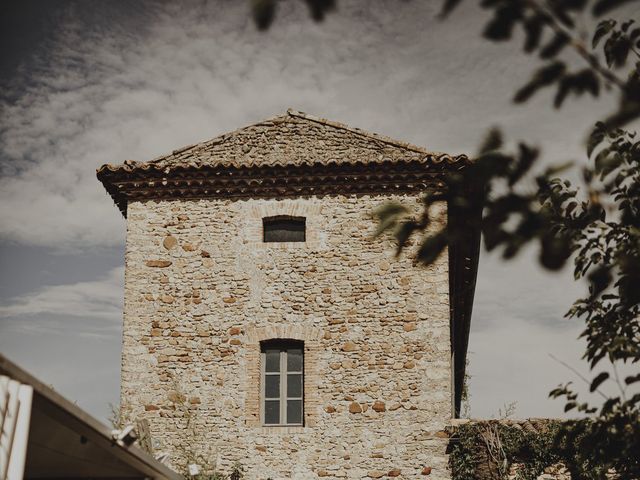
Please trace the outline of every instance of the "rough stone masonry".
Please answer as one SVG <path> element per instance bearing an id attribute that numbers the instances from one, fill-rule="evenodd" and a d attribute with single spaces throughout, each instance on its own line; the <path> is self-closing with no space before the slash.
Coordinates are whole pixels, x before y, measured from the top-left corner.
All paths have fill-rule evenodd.
<path id="1" fill-rule="evenodd" d="M 98 175 L 127 217 L 127 233 L 121 403 L 131 416 L 147 418 L 156 452 L 168 452 L 176 469 L 190 462 L 229 473 L 235 463 L 241 465 L 246 479 L 370 478 L 450 478 L 446 452 L 448 437 L 444 430 L 453 415 L 453 329 L 452 260 L 446 251 L 431 267 L 416 267 L 410 254 L 395 258 L 395 245 L 388 237 L 374 238 L 373 210 L 385 202 L 397 200 L 419 214 L 423 189 L 434 188 L 457 160 L 425 163 L 426 153 L 418 148 L 291 111 L 283 117 L 229 135 L 218 143 L 226 146 L 222 158 L 213 153 L 189 167 L 189 150 L 153 162 L 103 166 Z M 303 426 L 265 426 L 261 413 L 261 342 L 274 339 L 292 339 L 304 342 Z M 289 141 L 308 142 L 306 150 L 318 152 L 318 142 L 339 147 L 300 162 L 305 145 L 295 146 L 296 160 L 287 161 L 287 148 L 275 161 L 243 167 L 241 155 L 270 148 L 272 129 Z M 273 216 L 304 217 L 306 241 L 264 243 L 262 219 Z M 386 167 L 375 171 L 360 157 L 376 147 L 386 153 L 376 164 Z M 432 206 L 432 229 L 447 222 L 446 204 Z M 327 173 L 327 164 L 338 178 L 347 165 L 355 191 Z M 390 179 L 386 177 L 407 165 L 419 163 L 414 173 Z M 277 195 L 266 188 L 273 184 L 282 188 Z M 351 149 L 364 141 L 369 149 Z M 290 163 L 302 171 L 285 170 Z M 424 172 L 439 174 L 425 179 Z"/>

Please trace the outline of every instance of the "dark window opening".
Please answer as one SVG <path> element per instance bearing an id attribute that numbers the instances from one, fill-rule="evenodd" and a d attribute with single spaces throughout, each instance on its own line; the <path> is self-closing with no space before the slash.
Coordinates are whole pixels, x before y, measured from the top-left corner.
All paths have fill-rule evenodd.
<path id="1" fill-rule="evenodd" d="M 262 387 L 261 396 L 263 424 L 274 426 L 303 426 L 304 372 L 304 345 L 302 341 L 286 340 L 273 340 L 261 343 Z"/>
<path id="2" fill-rule="evenodd" d="M 263 218 L 263 242 L 306 242 L 306 217 L 280 216 L 269 217 Z"/>

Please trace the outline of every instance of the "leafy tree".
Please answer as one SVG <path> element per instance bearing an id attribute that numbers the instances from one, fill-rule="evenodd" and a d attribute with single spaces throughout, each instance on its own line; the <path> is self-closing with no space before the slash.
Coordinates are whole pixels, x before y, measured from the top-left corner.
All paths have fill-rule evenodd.
<path id="1" fill-rule="evenodd" d="M 586 94 L 597 96 L 603 87 L 618 90 L 618 107 L 594 127 L 586 146 L 588 162 L 582 168 L 582 188 L 575 188 L 568 179 L 555 178 L 567 165 L 551 168 L 535 177 L 536 188 L 532 191 L 522 188 L 524 178 L 539 156 L 539 151 L 522 142 L 515 153 L 503 152 L 501 134 L 494 130 L 487 137 L 473 166 L 465 174 L 451 180 L 445 193 L 425 199 L 425 207 L 435 200 L 445 200 L 463 211 L 469 207 L 464 196 L 464 185 L 468 177 L 483 183 L 485 209 L 480 225 L 487 250 L 501 249 L 504 258 L 512 258 L 525 245 L 534 241 L 540 244 L 540 263 L 549 270 L 559 269 L 573 256 L 575 279 L 586 278 L 589 283 L 589 295 L 575 302 L 566 315 L 585 321 L 583 336 L 588 344 L 584 355 L 595 375 L 589 387 L 593 393 L 609 378 L 609 373 L 600 370 L 602 360 L 608 360 L 613 369 L 618 395 L 604 396 L 599 407 L 580 400 L 569 384 L 553 390 L 549 395 L 566 399 L 565 411 L 576 409 L 586 415 L 584 419 L 567 422 L 556 437 L 556 448 L 562 451 L 574 478 L 603 478 L 611 468 L 622 478 L 640 478 L 640 394 L 631 394 L 632 385 L 640 380 L 640 375 L 629 376 L 622 381 L 617 375 L 619 363 L 637 364 L 640 358 L 640 142 L 634 141 L 635 134 L 621 129 L 640 114 L 640 28 L 633 28 L 633 21 L 602 20 L 593 32 L 591 46 L 585 44 L 576 30 L 575 17 L 588 8 L 587 1 L 548 1 L 543 4 L 531 1 L 484 1 L 483 5 L 494 10 L 493 18 L 485 28 L 484 36 L 495 41 L 508 40 L 517 26 L 525 31 L 524 52 L 531 54 L 537 53 L 543 64 L 514 96 L 515 103 L 525 102 L 542 88 L 555 87 L 554 107 L 559 108 L 570 93 L 579 96 Z M 400 245 L 404 245 L 408 227 L 419 232 L 426 221 L 417 222 L 386 206 L 377 213 L 393 231 Z M 434 238 L 454 238 L 462 233 L 453 225 L 424 238 L 417 256 L 428 264 L 447 244 Z M 563 48 L 573 48 L 585 62 L 581 69 L 572 72 L 559 55 Z M 591 8 L 592 14 L 598 16 L 609 12 L 618 2 L 597 1 Z M 601 63 L 595 51 L 601 44 L 606 66 Z M 552 39 L 543 45 L 541 39 L 548 31 Z M 445 14 L 458 2 L 447 2 Z"/>
<path id="2" fill-rule="evenodd" d="M 561 451 L 574 478 L 603 478 L 611 468 L 622 478 L 640 478 L 640 393 L 633 394 L 633 385 L 640 381 L 640 374 L 620 379 L 617 372 L 620 363 L 637 364 L 640 359 L 640 144 L 633 133 L 622 128 L 640 116 L 640 30 L 631 19 L 620 23 L 610 19 L 601 20 L 591 36 L 591 46 L 584 42 L 585 35 L 577 30 L 576 17 L 589 9 L 594 16 L 604 15 L 623 2 L 599 0 L 592 5 L 585 1 L 486 1 L 481 5 L 493 11 L 493 17 L 484 30 L 485 37 L 494 41 L 507 41 L 518 26 L 525 32 L 524 52 L 538 55 L 543 64 L 514 96 L 514 103 L 524 103 L 542 88 L 555 87 L 554 106 L 559 109 L 569 94 L 597 96 L 604 87 L 618 92 L 617 108 L 605 116 L 590 133 L 586 147 L 587 161 L 582 168 L 582 188 L 574 187 L 569 180 L 556 177 L 569 166 L 565 165 L 550 168 L 535 177 L 535 189 L 527 190 L 524 178 L 539 157 L 540 152 L 521 141 L 515 153 L 504 152 L 500 131 L 490 131 L 474 164 L 465 174 L 451 178 L 444 193 L 425 198 L 425 208 L 434 201 L 446 201 L 463 213 L 472 207 L 465 198 L 465 184 L 469 178 L 484 184 L 484 211 L 480 225 L 487 250 L 501 249 L 504 258 L 511 258 L 530 242 L 538 242 L 540 246 L 539 262 L 547 269 L 557 270 L 573 257 L 575 279 L 586 278 L 589 283 L 589 296 L 576 301 L 566 315 L 585 321 L 583 336 L 588 344 L 584 356 L 595 375 L 590 384 L 590 390 L 599 392 L 604 399 L 599 406 L 579 401 L 570 384 L 554 389 L 549 396 L 566 398 L 565 412 L 576 409 L 587 417 L 569 422 L 560 429 L 555 446 Z M 428 221 L 428 210 L 418 222 L 396 207 L 385 206 L 378 211 L 379 219 L 393 231 L 401 249 L 408 240 L 407 231 L 421 232 Z M 426 264 L 432 262 L 448 243 L 441 238 L 452 239 L 462 234 L 460 225 L 451 225 L 438 232 L 423 237 L 417 258 Z M 601 370 L 603 360 L 609 361 L 619 393 L 610 397 L 598 391 L 601 384 L 609 379 L 609 373 Z M 585 62 L 580 69 L 571 71 L 559 55 L 564 48 L 573 48 Z M 443 15 L 447 15 L 458 2 L 450 1 L 444 5 Z M 599 61 L 597 47 L 602 47 L 605 63 Z M 545 44 L 540 40 L 546 36 L 551 38 Z"/>
<path id="3" fill-rule="evenodd" d="M 428 207 L 434 202 L 444 201 L 460 215 L 474 218 L 467 192 L 468 181 L 479 185 L 485 212 L 478 221 L 487 251 L 500 250 L 505 260 L 514 257 L 523 247 L 534 242 L 539 244 L 539 263 L 548 270 L 559 270 L 572 258 L 575 278 L 588 280 L 589 294 L 575 302 L 565 316 L 582 320 L 586 324 L 582 335 L 587 345 L 584 357 L 594 374 L 589 390 L 600 393 L 603 401 L 597 405 L 579 400 L 570 383 L 553 390 L 549 396 L 566 398 L 565 411 L 578 410 L 584 417 L 562 424 L 553 446 L 561 453 L 574 479 L 603 478 L 612 468 L 620 479 L 640 478 L 640 373 L 621 379 L 617 371 L 621 363 L 637 365 L 640 360 L 640 142 L 625 127 L 640 117 L 640 28 L 631 18 L 621 22 L 605 17 L 630 0 L 481 0 L 479 5 L 493 13 L 482 34 L 490 41 L 509 41 L 517 28 L 524 32 L 523 54 L 537 57 L 540 66 L 514 96 L 514 103 L 525 103 L 541 89 L 555 88 L 554 107 L 559 109 L 569 97 L 598 96 L 604 89 L 617 92 L 616 109 L 603 114 L 585 143 L 586 161 L 580 166 L 581 184 L 575 187 L 570 180 L 557 177 L 572 165 L 557 165 L 533 175 L 541 151 L 520 141 L 515 152 L 504 151 L 501 131 L 493 130 L 488 134 L 472 166 L 462 173 L 449 176 L 444 192 L 424 195 L 424 208 L 419 217 L 412 218 L 404 206 L 390 203 L 377 210 L 380 232 L 393 232 L 401 254 L 412 236 L 421 236 L 416 259 L 424 264 L 433 263 L 451 241 L 461 236 L 470 224 L 451 224 L 436 232 L 425 233 L 429 220 Z M 276 0 L 257 0 L 253 3 L 256 22 L 260 28 L 268 28 L 274 16 Z M 307 1 L 318 21 L 335 6 L 333 1 Z M 583 62 L 578 69 L 570 67 L 561 54 L 571 48 Z M 445 0 L 440 17 L 446 18 L 462 0 Z M 592 33 L 578 27 L 585 15 L 599 22 Z M 600 386 L 607 381 L 616 385 L 616 395 L 602 394 Z M 603 370 L 608 365 L 614 376 Z M 530 189 L 532 175 L 536 187 Z"/>

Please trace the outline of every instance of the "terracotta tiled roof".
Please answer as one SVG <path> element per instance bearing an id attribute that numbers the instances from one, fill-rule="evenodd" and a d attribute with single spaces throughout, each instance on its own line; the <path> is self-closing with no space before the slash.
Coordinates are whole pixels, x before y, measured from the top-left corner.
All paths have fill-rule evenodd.
<path id="1" fill-rule="evenodd" d="M 98 169 L 98 173 L 109 171 L 162 171 L 166 173 L 175 169 L 197 169 L 205 167 L 252 167 L 356 164 L 398 162 L 416 162 L 458 168 L 465 166 L 469 161 L 466 155 L 451 155 L 429 151 L 420 147 L 342 124 L 289 109 L 285 114 L 227 133 L 207 141 L 175 150 L 170 154 L 146 162 L 127 161 L 121 164 L 106 164 Z"/>

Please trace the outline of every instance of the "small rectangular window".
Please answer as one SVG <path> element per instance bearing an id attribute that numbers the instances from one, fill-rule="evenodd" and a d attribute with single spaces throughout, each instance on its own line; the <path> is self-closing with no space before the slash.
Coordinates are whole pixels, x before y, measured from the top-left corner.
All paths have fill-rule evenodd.
<path id="1" fill-rule="evenodd" d="M 262 387 L 261 396 L 264 425 L 279 426 L 303 426 L 303 418 L 304 376 L 303 353 L 303 343 L 299 341 L 269 341 L 261 343 L 262 369 Z"/>
<path id="2" fill-rule="evenodd" d="M 306 217 L 278 216 L 263 218 L 263 242 L 306 242 Z"/>

